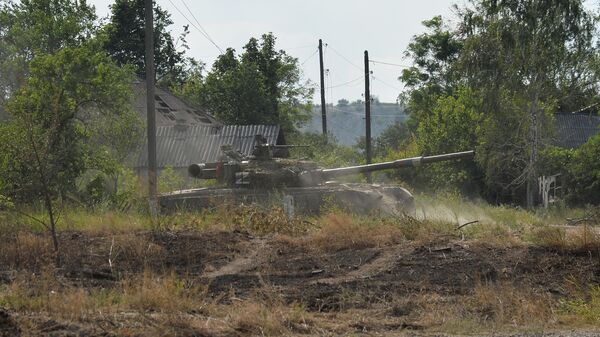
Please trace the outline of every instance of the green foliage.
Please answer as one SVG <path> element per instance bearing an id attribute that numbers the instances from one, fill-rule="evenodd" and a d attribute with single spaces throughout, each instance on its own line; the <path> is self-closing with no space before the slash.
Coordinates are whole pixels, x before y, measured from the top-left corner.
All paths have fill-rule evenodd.
<path id="1" fill-rule="evenodd" d="M 11 199 L 2 195 L 0 195 L 0 211 L 12 209 L 14 206 L 14 205 Z"/>
<path id="2" fill-rule="evenodd" d="M 569 169 L 569 175 L 572 179 L 573 185 L 568 187 L 572 189 L 571 198 L 575 201 L 594 204 L 600 204 L 600 160 L 600 133 L 592 138 L 573 153 L 572 163 L 567 166 Z"/>
<path id="3" fill-rule="evenodd" d="M 308 145 L 308 147 L 302 148 L 295 148 L 291 149 L 291 156 L 295 158 L 307 159 L 315 161 L 321 166 L 330 168 L 335 167 L 355 165 L 364 163 L 364 158 L 352 148 L 336 144 L 335 139 L 329 138 L 326 142 L 321 134 L 311 133 L 297 133 L 288 136 L 288 143 L 300 145 Z"/>
<path id="4" fill-rule="evenodd" d="M 178 90 L 179 94 L 190 101 L 206 108 L 226 123 L 237 124 L 279 124 L 286 130 L 292 130 L 300 123 L 308 119 L 311 107 L 310 100 L 313 90 L 300 83 L 301 79 L 301 72 L 297 59 L 287 55 L 285 51 L 275 49 L 275 36 L 271 33 L 262 35 L 260 41 L 252 37 L 244 48 L 244 52 L 239 55 L 231 48 L 217 58 L 212 68 L 204 78 L 198 75 L 194 76 L 193 80 L 185 84 Z"/>
<path id="5" fill-rule="evenodd" d="M 388 153 L 399 150 L 407 146 L 412 139 L 412 135 L 405 122 L 396 122 L 385 129 L 379 137 L 375 138 L 372 142 L 372 152 L 373 158 L 380 158 L 385 157 Z M 366 145 L 366 138 L 362 135 L 353 147 L 358 149 L 362 156 L 364 156 Z"/>
<path id="6" fill-rule="evenodd" d="M 541 174 L 548 175 L 561 174 L 558 178 L 563 189 L 562 193 L 566 201 L 571 204 L 596 204 L 600 203 L 600 164 L 597 162 L 600 155 L 600 135 L 596 135 L 578 149 L 565 149 L 554 147 L 548 147 L 542 152 L 539 164 L 541 168 Z"/>
<path id="7" fill-rule="evenodd" d="M 110 22 L 103 28 L 106 36 L 105 48 L 117 63 L 122 66 L 127 64 L 133 66 L 136 73 L 145 78 L 145 0 L 116 0 L 111 7 L 111 13 Z M 168 12 L 154 2 L 154 41 L 155 69 L 158 82 L 166 86 L 181 85 L 186 81 L 190 67 L 196 65 L 195 61 L 185 56 L 185 51 L 188 47 L 185 38 L 189 32 L 188 26 L 184 26 L 184 33 L 176 40 L 167 29 L 173 22 Z M 178 50 L 177 43 L 181 44 Z"/>
<path id="8" fill-rule="evenodd" d="M 87 142 L 90 138 L 92 128 L 87 128 L 86 122 L 92 120 L 97 121 L 100 116 L 107 115 L 125 116 L 129 113 L 133 113 L 130 107 L 130 73 L 113 64 L 111 60 L 92 43 L 81 47 L 64 48 L 52 55 L 37 56 L 31 63 L 30 68 L 31 74 L 24 86 L 14 95 L 7 106 L 12 118 L 8 124 L 2 126 L 0 151 L 1 175 L 8 183 L 2 184 L 5 188 L 5 195 L 12 197 L 18 203 L 30 203 L 41 197 L 48 202 L 57 198 L 63 198 L 70 192 L 75 190 L 76 179 L 88 168 L 92 168 L 101 156 L 106 154 L 107 148 L 92 146 Z"/>
<path id="9" fill-rule="evenodd" d="M 585 8 L 580 0 L 503 1 L 505 2 L 474 0 L 464 8 L 456 7 L 458 23 L 455 28 L 445 26 L 440 16 L 424 22 L 429 32 L 414 37 L 406 54 L 413 59 L 414 66 L 404 71 L 401 79 L 408 88 L 405 98 L 411 117 L 409 125 L 416 133 L 416 140 L 420 150 L 425 153 L 443 152 L 461 146 L 476 147 L 478 168 L 468 171 L 466 176 L 453 182 L 471 181 L 476 183 L 484 196 L 496 202 L 519 202 L 526 199 L 528 206 L 532 204 L 540 168 L 541 153 L 552 137 L 552 115 L 556 110 L 573 111 L 597 101 L 600 72 L 597 61 L 598 47 L 594 42 L 598 18 Z M 444 173 L 431 183 L 454 181 Z"/>
<path id="10" fill-rule="evenodd" d="M 23 84 L 29 73 L 28 64 L 37 55 L 54 53 L 62 48 L 76 46 L 93 35 L 96 29 L 95 23 L 96 17 L 93 7 L 89 6 L 85 1 L 61 0 L 24 0 L 19 2 L 7 1 L 0 4 L 0 105 L 4 104 L 6 100 Z"/>
<path id="11" fill-rule="evenodd" d="M 158 191 L 161 193 L 168 192 L 181 189 L 185 186 L 185 180 L 183 176 L 179 174 L 171 167 L 167 167 L 160 171 L 158 178 Z"/>
<path id="12" fill-rule="evenodd" d="M 596 323 L 600 321 L 600 286 L 589 286 L 589 294 L 576 299 L 568 300 L 563 300 L 561 308 L 565 313 L 573 315 L 579 319 L 589 323 Z"/>
<path id="13" fill-rule="evenodd" d="M 445 25 L 440 15 L 429 20 L 423 21 L 423 25 L 427 28 L 428 32 L 414 36 L 405 53 L 406 57 L 413 59 L 414 65 L 403 71 L 399 79 L 404 83 L 408 90 L 402 97 L 412 115 L 413 121 L 418 121 L 421 115 L 428 113 L 435 104 L 438 96 L 451 93 L 453 88 L 452 73 L 452 67 L 458 56 L 462 47 L 462 40 L 458 37 L 456 32 L 450 31 Z"/>

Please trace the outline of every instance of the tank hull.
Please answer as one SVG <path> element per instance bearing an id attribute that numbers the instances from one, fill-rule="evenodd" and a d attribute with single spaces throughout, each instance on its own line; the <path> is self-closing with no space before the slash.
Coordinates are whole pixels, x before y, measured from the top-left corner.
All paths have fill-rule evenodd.
<path id="1" fill-rule="evenodd" d="M 367 214 L 376 213 L 390 215 L 403 213 L 408 214 L 414 214 L 414 200 L 412 194 L 407 190 L 398 186 L 366 184 L 354 183 L 356 184 L 327 184 L 322 186 L 285 188 L 272 190 L 230 188 L 205 188 L 177 191 L 160 195 L 159 199 L 161 210 L 166 213 L 182 210 L 198 210 L 210 208 L 223 204 L 256 204 L 264 206 L 283 205 L 297 214 L 320 214 L 323 210 L 338 207 L 359 214 Z"/>

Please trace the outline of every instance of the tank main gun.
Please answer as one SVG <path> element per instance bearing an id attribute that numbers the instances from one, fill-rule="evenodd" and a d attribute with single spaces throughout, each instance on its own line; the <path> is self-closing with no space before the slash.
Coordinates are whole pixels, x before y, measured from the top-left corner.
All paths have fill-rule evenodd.
<path id="1" fill-rule="evenodd" d="M 464 159 L 469 159 L 474 157 L 474 151 L 463 151 L 465 152 L 460 152 L 437 155 L 429 156 L 422 156 L 397 160 L 393 161 L 378 163 L 345 167 L 340 168 L 324 169 L 319 170 L 320 175 L 327 180 L 339 176 L 341 176 L 362 173 L 366 173 L 390 169 L 398 169 L 408 167 L 417 167 L 426 164 L 445 161 Z"/>

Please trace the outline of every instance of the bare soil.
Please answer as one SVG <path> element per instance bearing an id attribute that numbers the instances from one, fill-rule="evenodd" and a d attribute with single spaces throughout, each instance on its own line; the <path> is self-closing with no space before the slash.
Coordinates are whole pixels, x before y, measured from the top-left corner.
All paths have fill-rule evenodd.
<path id="1" fill-rule="evenodd" d="M 150 270 L 157 273 L 175 273 L 208 286 L 208 296 L 225 305 L 258 294 L 276 294 L 288 304 L 301 304 L 308 312 L 341 313 L 350 310 L 384 310 L 382 321 L 373 320 L 367 323 L 343 322 L 349 330 L 358 333 L 393 335 L 400 333 L 424 335 L 435 335 L 419 322 L 415 309 L 407 299 L 430 294 L 446 298 L 472 294 L 477 286 L 484 284 L 509 284 L 559 300 L 569 295 L 565 280 L 582 285 L 600 284 L 600 259 L 597 254 L 559 251 L 529 245 L 500 247 L 448 238 L 439 238 L 427 243 L 405 242 L 397 245 L 329 251 L 277 237 L 255 237 L 245 232 L 142 232 L 116 235 L 67 232 L 61 234 L 63 265 L 55 274 L 65 282 L 86 289 L 109 288 L 124 278 Z M 0 308 L 0 336 L 115 336 L 114 329 L 147 318 L 107 317 L 96 317 L 87 322 L 61 322 L 32 313 L 8 311 Z M 0 286 L 10 284 L 19 273 L 40 274 L 52 260 L 51 256 L 32 257 L 25 252 L 0 258 Z M 209 336 L 214 334 L 204 330 L 181 327 L 176 336 Z M 547 336 L 592 336 L 592 333 L 554 333 Z M 239 331 L 235 335 L 251 335 L 255 333 Z M 523 334 L 523 336 L 536 336 L 544 334 Z"/>

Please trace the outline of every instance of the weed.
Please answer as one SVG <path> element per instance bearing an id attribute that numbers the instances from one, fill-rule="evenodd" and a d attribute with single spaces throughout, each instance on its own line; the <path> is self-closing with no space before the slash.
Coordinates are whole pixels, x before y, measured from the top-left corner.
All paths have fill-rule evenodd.
<path id="1" fill-rule="evenodd" d="M 582 295 L 577 298 L 569 300 L 561 300 L 561 310 L 565 320 L 596 324 L 600 323 L 600 286 L 596 285 L 590 287 L 587 295 Z"/>

